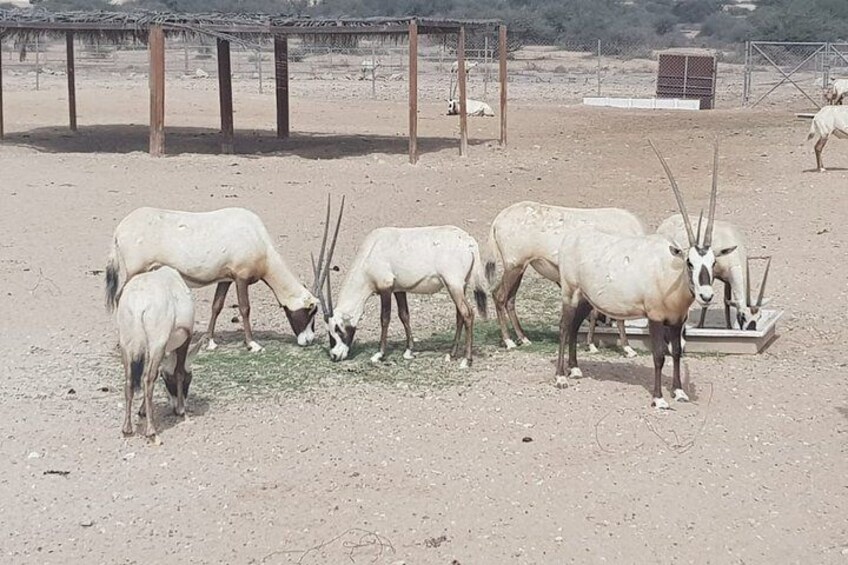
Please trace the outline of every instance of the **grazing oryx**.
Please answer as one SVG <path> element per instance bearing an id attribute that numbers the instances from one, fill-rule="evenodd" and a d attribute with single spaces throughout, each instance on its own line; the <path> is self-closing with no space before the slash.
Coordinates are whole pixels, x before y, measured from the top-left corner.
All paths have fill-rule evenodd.
<path id="1" fill-rule="evenodd" d="M 252 339 L 248 286 L 260 281 L 265 282 L 283 308 L 300 346 L 308 345 L 314 340 L 314 317 L 317 310 L 317 299 L 294 275 L 274 247 L 273 242 L 260 218 L 252 212 L 242 208 L 227 208 L 209 212 L 197 213 L 140 207 L 124 218 L 116 229 L 106 271 L 107 307 L 114 309 L 123 287 L 130 278 L 155 266 L 166 265 L 176 269 L 191 287 L 200 287 L 217 283 L 208 330 L 210 351 L 217 347 L 213 337 L 216 320 L 222 309 L 231 283 L 235 281 L 245 336 L 245 343 L 253 353 L 263 348 Z"/>
<path id="2" fill-rule="evenodd" d="M 822 152 L 831 134 L 840 139 L 848 139 L 848 106 L 825 106 L 817 112 L 813 118 L 808 136 L 808 141 L 815 139 L 816 143 L 814 148 L 816 159 L 817 170 L 820 172 L 826 172 L 822 158 Z"/>
<path id="3" fill-rule="evenodd" d="M 380 59 L 366 59 L 361 62 L 360 69 L 360 75 L 359 79 L 364 80 L 367 78 L 373 78 L 377 71 L 382 65 Z"/>
<path id="4" fill-rule="evenodd" d="M 399 317 L 406 333 L 406 349 L 403 356 L 407 359 L 413 358 L 413 344 L 406 293 L 421 294 L 433 294 L 445 287 L 456 305 L 456 332 L 451 357 L 458 357 L 463 327 L 465 331 L 465 355 L 461 363 L 462 368 L 472 365 L 472 354 L 474 313 L 465 296 L 466 285 L 472 284 L 478 310 L 481 316 L 486 316 L 486 298 L 485 277 L 477 243 L 470 235 L 455 226 L 436 226 L 432 227 L 406 228 L 385 227 L 373 230 L 362 243 L 341 288 L 335 309 L 328 284 L 326 300 L 321 299 L 327 321 L 331 360 L 336 361 L 347 359 L 359 321 L 363 315 L 366 303 L 372 295 L 379 294 L 381 301 L 381 329 L 380 350 L 371 357 L 372 362 L 378 362 L 386 356 L 387 335 L 391 312 L 391 298 L 394 293 L 398 308 Z M 329 260 L 320 269 L 322 282 L 330 267 Z M 329 250 L 331 258 L 334 244 Z"/>
<path id="5" fill-rule="evenodd" d="M 179 273 L 170 267 L 163 266 L 151 271 L 136 275 L 124 287 L 117 308 L 117 318 L 120 346 L 125 373 L 125 418 L 122 431 L 126 435 L 132 435 L 134 431 L 131 414 L 133 394 L 144 383 L 144 401 L 138 415 L 146 417 L 146 437 L 159 441 L 153 421 L 152 397 L 155 381 L 161 369 L 171 405 L 178 416 L 185 416 L 185 404 L 192 378 L 190 360 L 199 348 L 200 342 L 189 348 L 194 324 L 194 308 L 191 293 Z"/>
<path id="6" fill-rule="evenodd" d="M 717 187 L 718 145 L 716 140 L 714 159 L 713 179 L 708 220 L 703 242 L 699 242 L 694 233 L 680 191 L 668 165 L 658 149 L 651 143 L 668 177 L 685 223 L 688 247 L 684 247 L 663 235 L 622 236 L 603 232 L 593 227 L 568 231 L 562 240 L 559 256 L 560 283 L 562 290 L 562 316 L 560 326 L 560 343 L 556 373 L 558 386 L 567 386 L 566 365 L 572 378 L 583 376 L 577 364 L 576 340 L 579 327 L 593 308 L 614 319 L 648 318 L 653 347 L 655 378 L 652 404 L 658 408 L 669 408 L 662 395 L 661 376 L 666 354 L 666 338 L 671 342 L 674 368 L 673 395 L 677 401 L 688 401 L 680 379 L 681 333 L 692 302 L 696 299 L 702 306 L 709 304 L 713 297 L 713 271 L 716 259 L 732 252 L 733 248 L 713 250 L 712 245 Z M 564 359 L 566 345 L 568 349 L 567 366 Z"/>
<path id="7" fill-rule="evenodd" d="M 831 105 L 843 105 L 845 95 L 848 94 L 848 79 L 836 79 L 825 90 L 825 100 Z"/>
<path id="8" fill-rule="evenodd" d="M 494 117 L 495 115 L 491 107 L 486 103 L 478 100 L 466 99 L 466 115 L 478 117 Z M 460 111 L 460 101 L 457 99 L 448 100 L 449 104 L 448 109 L 448 115 L 459 115 Z"/>
<path id="9" fill-rule="evenodd" d="M 733 326 L 730 313 L 731 305 L 736 309 L 736 321 L 740 330 L 756 330 L 761 317 L 761 309 L 768 301 L 763 299 L 768 273 L 768 265 L 761 285 L 757 302 L 752 302 L 749 259 L 744 236 L 736 226 L 726 221 L 715 220 L 713 230 L 713 247 L 720 249 L 735 247 L 735 252 L 718 258 L 715 263 L 714 278 L 724 283 L 724 307 L 726 326 L 730 330 Z M 678 213 L 664 220 L 656 232 L 680 242 L 686 236 L 684 221 Z M 700 319 L 697 327 L 701 329 L 704 325 L 707 308 L 702 308 Z M 699 220 L 690 215 L 690 224 Z M 697 239 L 701 239 L 700 232 Z"/>
<path id="10" fill-rule="evenodd" d="M 543 277 L 559 285 L 559 246 L 564 234 L 590 226 L 596 226 L 607 231 L 624 235 L 643 235 L 646 229 L 640 219 L 626 210 L 615 208 L 582 209 L 552 206 L 530 201 L 525 201 L 511 205 L 500 212 L 495 219 L 490 230 L 486 268 L 487 279 L 494 285 L 493 295 L 503 342 L 508 350 L 517 346 L 511 338 L 507 319 L 511 322 L 519 341 L 523 344 L 530 343 L 516 315 L 515 298 L 528 264 Z M 635 354 L 629 346 L 621 321 L 618 327 L 623 346 L 629 357 Z M 494 282 L 497 258 L 503 263 L 503 273 L 499 281 Z"/>

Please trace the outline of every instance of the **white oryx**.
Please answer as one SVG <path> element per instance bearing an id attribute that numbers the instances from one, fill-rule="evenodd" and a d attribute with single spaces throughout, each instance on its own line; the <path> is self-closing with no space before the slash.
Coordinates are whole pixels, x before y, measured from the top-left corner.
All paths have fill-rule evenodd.
<path id="1" fill-rule="evenodd" d="M 209 212 L 198 213 L 148 208 L 139 208 L 127 215 L 116 228 L 106 271 L 107 307 L 113 310 L 119 299 L 124 285 L 134 276 L 157 266 L 166 265 L 176 269 L 191 287 L 201 287 L 217 283 L 208 330 L 209 350 L 217 348 L 213 336 L 217 318 L 221 311 L 230 285 L 235 281 L 240 313 L 243 321 L 246 345 L 253 353 L 263 348 L 254 341 L 250 321 L 249 286 L 261 280 L 269 287 L 285 312 L 299 345 L 308 345 L 314 340 L 314 317 L 317 310 L 317 298 L 294 275 L 274 247 L 273 242 L 260 218 L 252 212 L 242 208 L 227 208 Z"/>
<path id="2" fill-rule="evenodd" d="M 491 107 L 486 102 L 470 99 L 466 99 L 466 115 L 476 117 L 494 117 L 495 115 Z M 460 100 L 456 99 L 452 99 L 448 101 L 448 115 L 459 115 L 460 111 Z"/>
<path id="3" fill-rule="evenodd" d="M 454 61 L 450 68 L 450 80 L 449 99 L 457 99 L 456 92 L 458 86 L 458 77 L 455 83 L 454 75 L 458 75 L 459 65 L 459 61 Z M 479 61 L 471 61 L 466 59 L 464 66 L 466 77 L 470 72 L 470 71 L 479 65 Z"/>
<path id="4" fill-rule="evenodd" d="M 813 118 L 807 140 L 817 140 L 814 148 L 816 159 L 817 170 L 820 172 L 826 172 L 822 158 L 822 152 L 830 136 L 833 135 L 840 139 L 848 139 L 848 106 L 825 106 L 817 112 Z"/>
<path id="5" fill-rule="evenodd" d="M 726 327 L 730 330 L 733 326 L 730 313 L 730 306 L 736 308 L 736 322 L 740 330 L 756 330 L 761 317 L 762 307 L 768 302 L 764 297 L 770 263 L 770 258 L 761 284 L 757 301 L 752 301 L 749 258 L 745 239 L 739 228 L 727 221 L 715 220 L 713 230 L 713 247 L 720 249 L 735 247 L 735 252 L 718 258 L 715 262 L 714 277 L 724 283 L 724 307 Z M 678 213 L 663 221 L 656 232 L 667 236 L 673 240 L 680 241 L 686 237 L 685 225 L 682 218 Z M 697 328 L 702 328 L 704 325 L 707 308 L 703 308 Z M 690 225 L 697 221 L 700 227 L 700 219 L 690 215 Z M 701 240 L 700 232 L 697 239 Z"/>
<path id="6" fill-rule="evenodd" d="M 835 79 L 825 90 L 825 100 L 831 105 L 843 105 L 845 95 L 848 94 L 848 79 Z"/>
<path id="7" fill-rule="evenodd" d="M 515 307 L 516 295 L 526 269 L 530 266 L 544 278 L 559 284 L 559 247 L 564 234 L 593 226 L 612 233 L 627 235 L 641 235 L 645 233 L 645 227 L 641 220 L 629 211 L 617 208 L 570 208 L 547 205 L 530 201 L 523 201 L 507 207 L 497 215 L 490 228 L 486 272 L 489 283 L 493 285 L 493 296 L 503 343 L 508 350 L 517 346 L 509 334 L 508 319 L 512 325 L 519 342 L 526 345 L 530 343 L 519 321 Z M 619 333 L 623 347 L 628 356 L 636 355 L 625 338 L 623 322 L 619 322 Z M 496 262 L 499 258 L 503 266 L 503 272 L 500 279 L 495 281 Z"/>
<path id="8" fill-rule="evenodd" d="M 658 408 L 668 408 L 668 403 L 663 399 L 661 379 L 666 352 L 666 339 L 671 343 L 674 369 L 672 389 L 675 400 L 688 401 L 680 379 L 681 333 L 691 305 L 696 299 L 703 307 L 713 300 L 713 271 L 716 259 L 732 252 L 733 248 L 713 250 L 712 244 L 717 187 L 718 147 L 717 141 L 715 145 L 713 178 L 709 214 L 703 242 L 698 241 L 692 228 L 680 191 L 668 165 L 658 149 L 651 143 L 668 177 L 685 223 L 688 246 L 684 247 L 661 234 L 631 236 L 611 234 L 591 226 L 567 232 L 562 240 L 559 255 L 559 268 L 562 293 L 562 315 L 560 325 L 560 342 L 556 372 L 558 386 L 567 386 L 566 367 L 571 378 L 582 377 L 576 358 L 576 340 L 579 327 L 593 308 L 613 319 L 647 318 L 652 339 L 655 376 L 652 404 Z M 564 358 L 567 345 L 568 349 L 567 366 Z"/>
<path id="9" fill-rule="evenodd" d="M 146 436 L 158 442 L 152 407 L 153 389 L 157 376 L 162 373 L 171 405 L 177 415 L 185 416 L 185 404 L 192 378 L 190 360 L 199 348 L 200 342 L 189 350 L 194 324 L 194 307 L 191 293 L 178 271 L 163 265 L 154 270 L 136 275 L 124 287 L 117 308 L 117 320 L 120 346 L 125 374 L 125 418 L 122 431 L 126 435 L 133 435 L 132 412 L 133 393 L 144 384 L 144 401 L 138 415 L 146 417 Z"/>
<path id="10" fill-rule="evenodd" d="M 373 76 L 382 65 L 380 59 L 366 59 L 361 61 L 360 68 L 360 80 L 364 80 Z"/>
<path id="11" fill-rule="evenodd" d="M 482 317 L 486 316 L 486 298 L 485 277 L 477 243 L 470 235 L 453 225 L 410 228 L 387 227 L 375 229 L 366 236 L 357 253 L 345 278 L 338 297 L 338 304 L 334 307 L 329 283 L 327 286 L 327 297 L 321 301 L 327 323 L 331 360 L 340 361 L 348 357 L 358 325 L 370 297 L 377 294 L 381 301 L 381 327 L 380 350 L 371 357 L 372 362 L 378 362 L 386 356 L 387 334 L 391 313 L 391 298 L 394 293 L 398 308 L 399 317 L 406 333 L 406 349 L 403 356 L 407 359 L 413 358 L 413 342 L 406 294 L 433 294 L 445 287 L 456 305 L 456 330 L 451 357 L 458 357 L 463 328 L 465 332 L 465 354 L 460 367 L 468 367 L 472 362 L 473 329 L 474 313 L 465 296 L 466 286 L 472 284 L 478 311 Z M 322 285 L 330 269 L 330 258 L 326 263 L 318 262 Z M 328 255 L 331 259 L 335 243 L 335 236 Z"/>

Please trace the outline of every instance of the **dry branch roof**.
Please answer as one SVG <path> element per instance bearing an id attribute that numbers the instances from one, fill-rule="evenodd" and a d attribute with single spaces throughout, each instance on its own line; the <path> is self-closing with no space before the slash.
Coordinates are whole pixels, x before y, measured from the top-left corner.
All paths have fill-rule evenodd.
<path id="1" fill-rule="evenodd" d="M 81 11 L 53 12 L 37 9 L 0 9 L 0 38 L 64 33 L 70 31 L 82 35 L 115 40 L 132 39 L 144 41 L 151 26 L 160 25 L 168 34 L 185 33 L 240 38 L 279 34 L 316 36 L 321 35 L 405 35 L 410 23 L 417 22 L 419 34 L 441 34 L 456 33 L 464 26 L 468 32 L 491 30 L 501 22 L 494 20 L 448 20 L 410 17 L 390 18 L 386 17 L 364 18 L 312 18 L 300 16 L 256 14 L 223 14 L 219 13 L 197 14 L 140 11 L 120 12 L 103 12 Z"/>

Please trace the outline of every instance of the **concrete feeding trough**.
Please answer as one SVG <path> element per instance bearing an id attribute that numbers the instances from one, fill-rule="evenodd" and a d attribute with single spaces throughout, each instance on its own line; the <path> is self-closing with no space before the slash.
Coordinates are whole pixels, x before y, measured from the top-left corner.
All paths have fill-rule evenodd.
<path id="1" fill-rule="evenodd" d="M 676 98 L 663 99 L 655 98 L 624 98 L 602 97 L 584 97 L 583 104 L 587 106 L 606 107 L 633 109 L 681 110 L 699 110 L 701 106 L 699 100 L 688 100 Z"/>
<path id="2" fill-rule="evenodd" d="M 686 331 L 686 351 L 698 353 L 745 354 L 759 354 L 775 339 L 777 323 L 784 311 L 770 310 L 762 310 L 761 328 L 755 331 L 746 331 L 725 328 L 724 308 L 708 310 L 704 328 L 700 329 L 695 327 L 700 317 L 700 309 L 692 309 Z M 639 319 L 625 322 L 625 331 L 632 347 L 647 351 L 651 351 L 651 341 L 646 319 Z M 618 331 L 616 326 L 609 327 L 600 325 L 596 328 L 595 339 L 599 346 L 615 346 L 618 342 Z M 579 335 L 580 345 L 585 344 L 588 327 L 585 323 L 581 328 Z"/>

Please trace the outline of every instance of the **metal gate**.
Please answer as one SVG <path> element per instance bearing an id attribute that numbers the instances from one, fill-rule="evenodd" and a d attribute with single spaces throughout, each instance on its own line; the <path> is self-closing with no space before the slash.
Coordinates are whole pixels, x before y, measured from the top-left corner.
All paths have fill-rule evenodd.
<path id="1" fill-rule="evenodd" d="M 773 96 L 782 87 L 794 87 L 794 95 L 799 93 L 817 107 L 821 106 L 823 84 L 826 84 L 826 62 L 829 57 L 831 44 L 824 42 L 783 42 L 749 41 L 746 46 L 745 73 L 743 88 L 744 105 L 756 106 L 768 97 Z"/>

